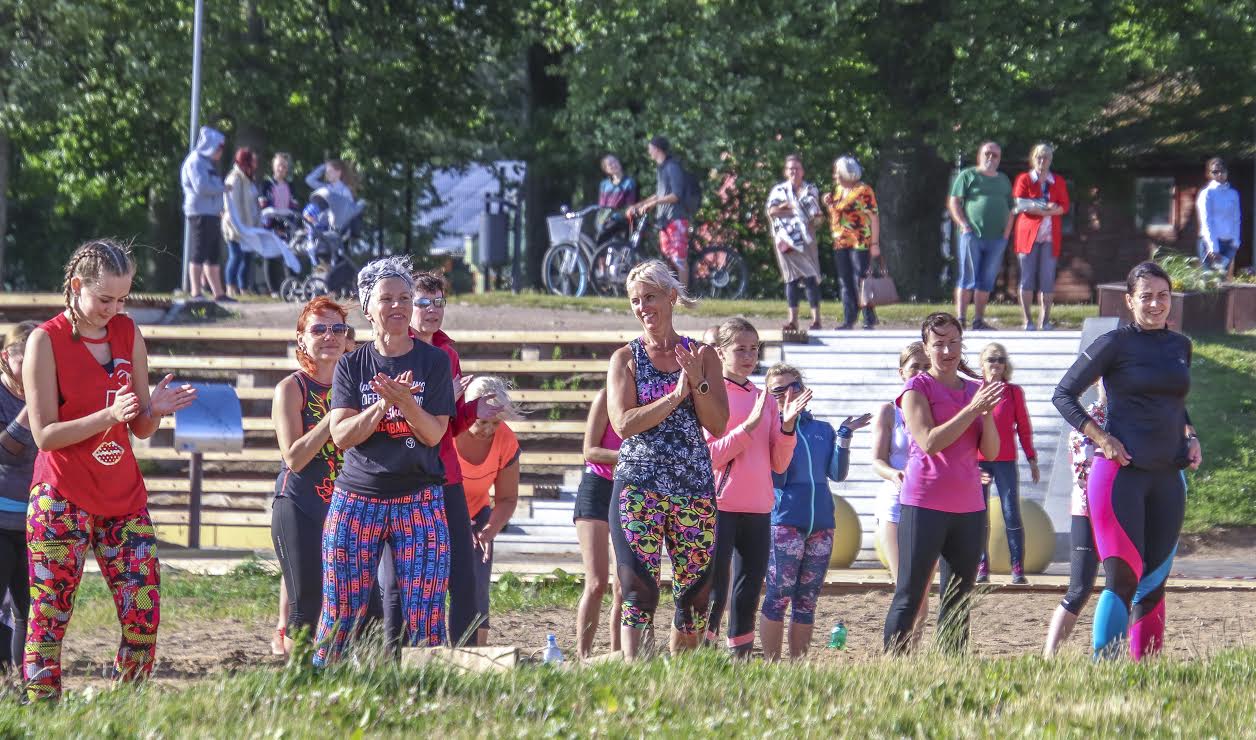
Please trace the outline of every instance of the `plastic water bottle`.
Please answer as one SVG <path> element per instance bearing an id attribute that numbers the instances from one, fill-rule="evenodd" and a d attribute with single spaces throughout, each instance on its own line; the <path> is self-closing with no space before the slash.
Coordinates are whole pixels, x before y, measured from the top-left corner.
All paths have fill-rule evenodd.
<path id="1" fill-rule="evenodd" d="M 846 642 L 848 632 L 844 622 L 839 621 L 830 634 L 828 644 L 828 648 L 835 649 L 844 649 Z"/>
<path id="2" fill-rule="evenodd" d="M 555 635 L 549 634 L 547 637 L 547 641 L 542 658 L 543 663 L 561 663 L 564 659 L 561 651 L 557 645 Z"/>

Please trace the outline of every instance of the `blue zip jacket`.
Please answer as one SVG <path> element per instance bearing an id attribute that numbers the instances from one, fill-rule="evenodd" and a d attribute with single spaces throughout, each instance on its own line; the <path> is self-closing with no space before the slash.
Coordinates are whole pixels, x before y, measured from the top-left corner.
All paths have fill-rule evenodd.
<path id="1" fill-rule="evenodd" d="M 798 417 L 796 447 L 788 469 L 784 474 L 772 474 L 775 498 L 771 522 L 773 526 L 791 526 L 808 533 L 835 527 L 834 506 L 827 480 L 839 482 L 845 479 L 849 470 L 849 449 L 838 446 L 837 434 L 829 423 L 815 419 L 805 411 Z"/>

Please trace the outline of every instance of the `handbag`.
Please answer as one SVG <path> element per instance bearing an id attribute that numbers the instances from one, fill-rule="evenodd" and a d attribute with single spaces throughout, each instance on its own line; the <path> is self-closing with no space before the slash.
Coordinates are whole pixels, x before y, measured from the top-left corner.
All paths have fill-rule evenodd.
<path id="1" fill-rule="evenodd" d="M 860 283 L 859 296 L 859 303 L 861 307 L 874 307 L 894 304 L 900 301 L 895 284 L 884 261 L 884 257 L 880 257 L 871 267 L 868 274 Z"/>

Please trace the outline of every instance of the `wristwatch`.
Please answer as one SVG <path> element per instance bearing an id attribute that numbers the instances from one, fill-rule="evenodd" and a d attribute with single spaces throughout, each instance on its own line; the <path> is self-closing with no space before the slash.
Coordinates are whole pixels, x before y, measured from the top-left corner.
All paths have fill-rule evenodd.
<path id="1" fill-rule="evenodd" d="M 700 383 L 695 390 L 699 395 L 705 395 L 709 393 L 710 387 L 709 383 L 704 378 Z"/>

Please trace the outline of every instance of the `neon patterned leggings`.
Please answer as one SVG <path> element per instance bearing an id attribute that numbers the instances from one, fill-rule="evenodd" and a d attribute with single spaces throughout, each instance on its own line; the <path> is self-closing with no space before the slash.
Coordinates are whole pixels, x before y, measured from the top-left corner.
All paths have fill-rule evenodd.
<path id="1" fill-rule="evenodd" d="M 33 488 L 28 513 L 27 535 L 31 600 L 24 656 L 24 674 L 28 695 L 32 701 L 59 698 L 61 691 L 61 646 L 73 609 L 74 595 L 80 582 L 88 547 L 93 548 L 102 573 L 112 591 L 122 631 L 121 642 L 114 664 L 114 679 L 126 681 L 146 678 L 153 669 L 160 612 L 160 579 L 155 532 L 147 509 L 120 517 L 95 516 L 76 506 L 50 485 L 40 484 Z"/>
<path id="2" fill-rule="evenodd" d="M 317 631 L 314 664 L 321 667 L 340 656 L 366 616 L 383 546 L 386 539 L 392 550 L 396 577 L 401 596 L 404 626 L 403 645 L 439 646 L 445 642 L 445 603 L 449 571 L 450 544 L 442 487 L 434 486 L 401 496 L 381 500 L 335 488 L 323 532 L 323 602 Z"/>
<path id="3" fill-rule="evenodd" d="M 661 557 L 666 546 L 673 568 L 674 626 L 684 634 L 702 633 L 706 628 L 712 580 L 711 567 L 715 544 L 716 508 L 713 496 L 665 495 L 615 481 L 613 499 L 619 503 L 611 515 L 611 536 L 616 555 L 617 571 L 623 589 L 622 625 L 642 630 L 650 628 L 658 604 Z"/>
<path id="4" fill-rule="evenodd" d="M 834 539 L 834 529 L 817 530 L 809 535 L 793 526 L 778 525 L 771 528 L 773 545 L 768 562 L 767 588 L 762 607 L 762 614 L 765 619 L 780 622 L 784 620 L 785 608 L 792 602 L 791 622 L 802 625 L 813 623 L 818 598 L 828 567 Z"/>

